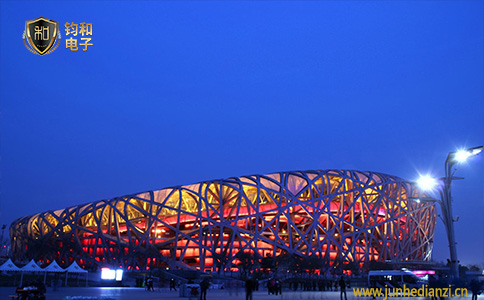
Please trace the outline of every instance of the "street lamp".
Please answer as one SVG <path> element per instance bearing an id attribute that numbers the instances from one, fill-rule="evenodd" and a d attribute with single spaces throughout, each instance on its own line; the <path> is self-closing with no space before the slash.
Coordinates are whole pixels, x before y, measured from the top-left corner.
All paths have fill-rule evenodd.
<path id="1" fill-rule="evenodd" d="M 477 155 L 483 150 L 483 146 L 480 146 L 449 153 L 445 162 L 445 177 L 438 179 L 440 180 L 434 179 L 428 176 L 421 176 L 417 183 L 422 190 L 427 191 L 438 189 L 441 199 L 439 202 L 441 209 L 441 218 L 443 221 L 445 227 L 449 245 L 451 269 L 451 274 L 454 280 L 459 280 L 459 275 L 457 253 L 454 228 L 454 222 L 456 221 L 453 216 L 452 205 L 451 186 L 452 180 L 458 179 L 462 179 L 464 178 L 453 177 L 456 170 L 454 167 L 457 163 L 463 163 L 470 157 Z"/>
<path id="2" fill-rule="evenodd" d="M 4 230 L 6 229 L 6 225 L 4 225 L 6 224 L 2 225 L 1 230 L 2 230 L 1 235 L 1 243 L 0 256 L 3 255 L 3 251 L 6 246 L 4 240 Z"/>

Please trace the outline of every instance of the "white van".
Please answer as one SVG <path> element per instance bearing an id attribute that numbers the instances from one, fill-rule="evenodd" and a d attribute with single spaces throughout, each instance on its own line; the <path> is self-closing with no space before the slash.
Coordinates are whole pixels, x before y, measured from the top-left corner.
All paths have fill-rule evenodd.
<path id="1" fill-rule="evenodd" d="M 417 276 L 413 273 L 407 270 L 376 270 L 374 271 L 369 271 L 368 278 L 368 285 L 371 289 L 372 287 L 381 288 L 403 288 L 403 287 L 411 289 L 412 288 L 420 288 L 428 283 Z"/>

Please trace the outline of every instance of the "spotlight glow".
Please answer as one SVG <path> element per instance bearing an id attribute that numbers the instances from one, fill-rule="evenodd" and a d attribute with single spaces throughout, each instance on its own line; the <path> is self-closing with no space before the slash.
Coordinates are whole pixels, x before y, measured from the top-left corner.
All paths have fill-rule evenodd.
<path id="1" fill-rule="evenodd" d="M 466 161 L 469 157 L 473 155 L 473 153 L 472 153 L 467 150 L 460 150 L 455 153 L 455 157 L 454 157 L 457 162 L 462 163 Z"/>
<path id="2" fill-rule="evenodd" d="M 434 178 L 428 175 L 422 175 L 417 181 L 417 183 L 420 189 L 424 191 L 429 191 L 433 190 L 437 187 L 438 183 L 437 179 Z"/>
<path id="3" fill-rule="evenodd" d="M 114 280 L 116 276 L 116 271 L 105 267 L 101 269 L 101 279 L 108 280 Z"/>

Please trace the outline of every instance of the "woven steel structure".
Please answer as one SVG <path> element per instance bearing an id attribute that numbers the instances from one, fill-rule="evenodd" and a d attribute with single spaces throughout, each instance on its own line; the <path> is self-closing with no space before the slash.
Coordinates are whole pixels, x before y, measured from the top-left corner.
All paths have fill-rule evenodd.
<path id="1" fill-rule="evenodd" d="M 410 183 L 400 178 L 379 173 L 342 170 L 316 170 L 275 173 L 201 182 L 197 184 L 173 187 L 105 200 L 54 211 L 49 211 L 18 219 L 10 227 L 13 257 L 18 260 L 34 259 L 48 262 L 56 259 L 61 264 L 68 264 L 75 260 L 89 269 L 104 266 L 121 266 L 128 269 L 144 269 L 152 267 L 167 266 L 208 270 L 231 269 L 237 262 L 236 254 L 242 251 L 262 257 L 289 254 L 318 257 L 332 265 L 336 262 L 351 262 L 363 266 L 372 261 L 428 260 L 431 256 L 437 209 L 433 203 L 412 201 L 419 191 Z"/>

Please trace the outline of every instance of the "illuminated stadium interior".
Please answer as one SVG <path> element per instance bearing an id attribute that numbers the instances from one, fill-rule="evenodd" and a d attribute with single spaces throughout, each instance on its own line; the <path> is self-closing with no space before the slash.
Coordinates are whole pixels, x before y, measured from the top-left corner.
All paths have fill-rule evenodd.
<path id="1" fill-rule="evenodd" d="M 197 269 L 205 271 L 234 270 L 238 262 L 237 253 L 242 251 L 261 257 L 285 255 L 316 256 L 330 264 L 351 262 L 363 267 L 372 261 L 430 260 L 436 217 L 435 203 L 427 202 L 418 203 L 411 198 L 419 196 L 417 188 L 410 183 L 397 177 L 379 173 L 344 170 L 314 170 L 275 173 L 264 175 L 255 175 L 208 181 L 103 200 L 59 210 L 49 211 L 18 219 L 10 227 L 13 258 L 17 260 L 55 261 L 64 266 L 75 260 L 83 267 L 93 269 L 108 266 L 137 270 L 169 266 L 174 268 Z"/>

